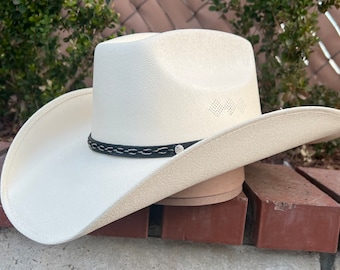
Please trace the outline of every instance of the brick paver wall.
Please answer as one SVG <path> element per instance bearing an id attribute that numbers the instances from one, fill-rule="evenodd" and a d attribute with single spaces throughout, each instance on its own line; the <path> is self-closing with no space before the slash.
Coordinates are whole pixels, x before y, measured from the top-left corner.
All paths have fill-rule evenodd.
<path id="1" fill-rule="evenodd" d="M 128 31 L 141 32 L 161 32 L 174 29 L 195 28 L 215 29 L 228 32 L 232 32 L 232 27 L 221 18 L 219 13 L 209 11 L 209 6 L 208 1 L 196 0 L 114 0 L 114 5 L 115 9 L 120 15 L 120 22 L 125 25 Z M 332 18 L 335 23 L 340 24 L 340 10 L 332 9 L 326 15 L 322 14 L 319 17 L 319 25 L 320 29 L 317 33 L 321 40 L 322 44 L 315 47 L 314 52 L 310 57 L 307 69 L 311 79 L 312 83 L 322 83 L 336 90 L 340 91 L 340 34 L 339 29 L 331 23 Z M 322 48 L 328 51 L 323 52 Z"/>

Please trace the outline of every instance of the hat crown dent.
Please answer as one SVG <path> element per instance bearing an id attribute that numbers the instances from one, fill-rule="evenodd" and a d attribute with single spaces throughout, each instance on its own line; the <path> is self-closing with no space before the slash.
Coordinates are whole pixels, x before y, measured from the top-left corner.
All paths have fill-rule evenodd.
<path id="1" fill-rule="evenodd" d="M 178 40 L 180 48 L 187 46 L 196 51 L 192 54 L 206 64 L 204 56 L 213 45 L 223 53 L 229 52 L 227 44 L 235 39 L 193 30 L 177 35 L 173 33 L 133 36 L 115 40 L 99 45 L 96 55 L 94 89 L 82 89 L 61 95 L 38 110 L 17 133 L 7 153 L 1 176 L 1 203 L 10 221 L 21 233 L 38 242 L 46 244 L 57 244 L 70 241 L 170 196 L 178 193 L 209 179 L 302 144 L 340 137 L 340 110 L 328 108 L 310 106 L 285 109 L 257 116 L 260 112 L 258 98 L 255 69 L 252 60 L 239 71 L 231 74 L 241 83 L 234 85 L 223 79 L 223 74 L 231 73 L 230 68 L 226 68 L 215 58 L 216 66 L 204 68 L 206 72 L 210 72 L 213 84 L 196 77 L 192 80 L 178 71 L 185 71 L 184 67 L 179 68 L 178 63 L 185 65 L 189 60 L 170 59 L 174 48 L 167 43 Z M 124 158 L 95 153 L 86 146 L 86 138 L 91 131 L 97 140 L 109 143 L 138 144 L 155 144 L 179 140 L 184 141 L 188 138 L 216 133 L 172 158 Z M 233 49 L 233 54 L 239 51 L 237 58 L 247 55 L 245 59 L 253 57 L 249 44 L 243 49 Z M 200 60 L 195 60 L 198 66 L 188 65 L 187 70 L 193 69 L 199 74 Z M 91 129 L 93 92 L 95 111 L 93 126 Z M 195 41 L 202 40 L 198 47 L 182 38 Z"/>
<path id="2" fill-rule="evenodd" d="M 261 114 L 253 49 L 247 40 L 234 35 L 216 31 L 198 30 L 191 29 L 171 31 L 159 34 L 151 33 L 135 34 L 117 38 L 98 45 L 95 52 L 94 69 L 94 88 L 92 136 L 97 140 L 107 143 L 145 146 L 171 144 L 204 139 L 226 128 L 255 117 Z"/>

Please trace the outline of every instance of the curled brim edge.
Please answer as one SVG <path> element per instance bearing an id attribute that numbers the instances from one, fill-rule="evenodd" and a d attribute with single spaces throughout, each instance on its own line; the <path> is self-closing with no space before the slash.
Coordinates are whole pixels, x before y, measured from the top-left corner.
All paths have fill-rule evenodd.
<path id="1" fill-rule="evenodd" d="M 306 143 L 326 141 L 340 136 L 340 110 L 330 108 L 311 106 L 291 108 L 268 113 L 226 129 L 210 138 L 204 139 L 174 157 L 153 159 L 136 159 L 108 156 L 93 152 L 88 147 L 86 141 L 91 129 L 92 99 L 92 88 L 87 88 L 64 94 L 46 105 L 35 113 L 24 125 L 15 138 L 7 154 L 1 177 L 1 201 L 6 214 L 12 223 L 21 233 L 35 241 L 45 244 L 57 244 L 75 239 L 176 193 L 210 178 Z"/>

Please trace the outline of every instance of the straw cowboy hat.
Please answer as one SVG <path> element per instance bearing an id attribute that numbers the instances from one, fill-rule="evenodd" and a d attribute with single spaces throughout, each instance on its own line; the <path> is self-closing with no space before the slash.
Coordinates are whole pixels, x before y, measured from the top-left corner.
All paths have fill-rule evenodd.
<path id="1" fill-rule="evenodd" d="M 77 238 L 138 210 L 176 194 L 205 181 L 236 170 L 248 164 L 305 143 L 323 141 L 340 136 L 340 110 L 321 107 L 299 107 L 261 114 L 253 51 L 250 43 L 243 38 L 222 32 L 207 30 L 176 30 L 171 32 L 133 34 L 109 40 L 98 45 L 95 52 L 93 87 L 70 92 L 55 99 L 36 112 L 24 125 L 15 138 L 7 154 L 1 177 L 1 198 L 4 209 L 11 222 L 21 233 L 38 242 L 48 244 L 57 244 Z M 240 190 L 232 188 L 229 192 L 235 197 Z M 225 179 L 227 185 L 233 179 Z M 209 194 L 213 197 L 221 194 Z"/>

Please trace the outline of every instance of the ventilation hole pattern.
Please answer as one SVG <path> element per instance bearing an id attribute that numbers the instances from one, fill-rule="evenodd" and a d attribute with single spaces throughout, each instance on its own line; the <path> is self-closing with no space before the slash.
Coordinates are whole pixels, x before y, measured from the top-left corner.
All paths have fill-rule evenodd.
<path id="1" fill-rule="evenodd" d="M 240 113 L 244 113 L 246 109 L 246 105 L 245 101 L 241 98 L 236 102 L 230 98 L 225 102 L 223 103 L 216 99 L 213 101 L 209 108 L 209 111 L 213 113 L 216 117 L 218 117 L 226 110 L 231 117 L 235 112 L 236 110 L 240 112 Z"/>

